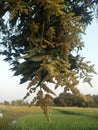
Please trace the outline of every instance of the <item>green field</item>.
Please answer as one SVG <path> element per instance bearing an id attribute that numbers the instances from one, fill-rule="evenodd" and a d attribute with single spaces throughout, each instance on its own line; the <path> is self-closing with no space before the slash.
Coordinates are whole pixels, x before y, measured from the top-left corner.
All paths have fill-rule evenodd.
<path id="1" fill-rule="evenodd" d="M 51 121 L 52 122 L 48 123 L 40 108 L 38 107 L 30 107 L 32 108 L 24 107 L 20 107 L 4 106 L 0 106 L 0 112 L 2 112 L 4 116 L 3 118 L 0 118 L 0 130 L 98 130 L 98 108 L 77 108 L 71 107 L 73 108 L 65 107 L 67 108 L 59 107 L 50 107 L 49 109 L 51 120 Z"/>

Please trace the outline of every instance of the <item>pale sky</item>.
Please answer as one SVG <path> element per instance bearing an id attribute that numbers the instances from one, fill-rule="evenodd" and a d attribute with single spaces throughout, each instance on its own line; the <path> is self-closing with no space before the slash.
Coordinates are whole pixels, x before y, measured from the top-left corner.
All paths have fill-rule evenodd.
<path id="1" fill-rule="evenodd" d="M 9 101 L 18 99 L 22 99 L 25 95 L 26 94 L 26 90 L 27 84 L 25 84 L 19 85 L 19 83 L 20 77 L 13 77 L 13 72 L 12 72 L 9 70 L 10 68 L 9 64 L 6 62 L 4 62 L 2 56 L 0 56 L 0 102 L 2 102 L 6 100 Z M 81 56 L 87 57 L 86 58 L 87 61 L 91 61 L 92 64 L 95 64 L 95 69 L 98 74 L 98 23 L 95 19 L 94 22 L 93 21 L 92 25 L 89 25 L 86 31 L 86 35 L 83 37 L 85 44 L 85 49 L 84 47 L 82 53 L 81 51 Z M 80 84 L 78 87 L 83 94 L 97 94 L 98 96 L 98 75 L 94 75 L 92 82 L 93 86 L 93 88 L 91 88 L 86 82 L 85 84 L 81 83 Z M 60 88 L 55 92 L 59 93 L 61 88 Z"/>

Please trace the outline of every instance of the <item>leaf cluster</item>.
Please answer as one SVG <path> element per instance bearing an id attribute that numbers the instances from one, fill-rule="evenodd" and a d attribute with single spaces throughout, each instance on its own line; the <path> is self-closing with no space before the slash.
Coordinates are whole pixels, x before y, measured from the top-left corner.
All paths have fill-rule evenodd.
<path id="1" fill-rule="evenodd" d="M 0 53 L 1 54 L 6 56 L 5 61 L 9 62 L 12 67 L 15 76 L 21 75 L 20 83 L 23 83 L 29 80 L 28 91 L 24 98 L 26 98 L 32 94 L 37 93 L 32 102 L 40 105 L 46 115 L 49 121 L 47 106 L 51 103 L 52 96 L 55 96 L 53 89 L 48 86 L 47 83 L 52 83 L 55 85 L 55 89 L 60 86 L 64 87 L 65 92 L 67 91 L 71 91 L 75 94 L 81 95 L 79 90 L 75 87 L 79 84 L 79 77 L 85 79 L 83 80 L 91 85 L 90 80 L 91 82 L 92 76 L 89 75 L 89 73 L 95 73 L 93 66 L 88 64 L 84 62 L 82 57 L 77 54 L 75 57 L 72 52 L 76 50 L 77 51 L 81 50 L 83 46 L 83 43 L 81 39 L 81 34 L 84 34 L 84 25 L 90 23 L 92 18 L 92 14 L 87 9 L 92 7 L 90 6 L 97 3 L 92 1 L 91 3 L 84 1 L 80 0 L 76 2 L 76 1 L 72 0 L 72 1 L 68 0 L 64 1 L 65 0 L 35 0 L 37 1 L 29 0 L 0 0 L 0 15 L 1 19 L 0 20 L 0 27 L 2 35 L 0 43 L 1 48 Z"/>

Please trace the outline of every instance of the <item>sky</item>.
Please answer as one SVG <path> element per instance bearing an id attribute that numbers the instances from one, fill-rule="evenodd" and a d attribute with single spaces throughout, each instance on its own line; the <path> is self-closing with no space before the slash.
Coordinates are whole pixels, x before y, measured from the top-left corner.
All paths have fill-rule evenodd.
<path id="1" fill-rule="evenodd" d="M 22 99 L 25 95 L 27 91 L 26 89 L 27 85 L 27 83 L 20 85 L 19 84 L 20 76 L 18 77 L 13 77 L 13 73 L 10 69 L 11 65 L 10 67 L 9 64 L 7 62 L 3 61 L 3 57 L 1 55 L 0 57 L 0 102 L 4 102 L 5 100 L 10 101 L 20 99 Z M 83 55 L 87 61 L 91 61 L 92 64 L 95 64 L 95 69 L 98 74 L 98 22 L 95 18 L 91 25 L 90 24 L 86 30 L 86 34 L 87 35 L 83 36 L 83 40 L 85 43 L 85 48 L 82 48 L 84 49 L 80 52 L 82 57 Z M 94 75 L 92 82 L 93 86 L 93 88 L 91 87 L 86 83 L 84 84 L 85 83 L 80 83 L 78 86 L 78 87 L 81 92 L 81 93 L 86 94 L 92 94 L 90 95 L 97 94 L 98 96 L 98 75 Z M 60 88 L 56 90 L 56 92 L 58 95 L 60 91 L 61 93 L 61 88 Z"/>

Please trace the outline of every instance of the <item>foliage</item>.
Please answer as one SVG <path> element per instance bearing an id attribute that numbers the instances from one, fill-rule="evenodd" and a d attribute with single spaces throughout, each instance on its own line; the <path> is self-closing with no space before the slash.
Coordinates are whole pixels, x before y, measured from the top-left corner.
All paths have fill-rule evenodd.
<path id="1" fill-rule="evenodd" d="M 10 102 L 5 100 L 4 103 L 4 105 L 10 105 Z"/>
<path id="2" fill-rule="evenodd" d="M 91 1 L 80 0 L 76 2 L 73 0 L 35 0 L 37 1 L 29 0 L 0 0 L 0 20 L 1 38 L 0 43 L 1 49 L 0 54 L 7 56 L 4 60 L 9 62 L 12 67 L 15 76 L 21 75 L 20 83 L 23 83 L 29 80 L 28 91 L 24 98 L 27 98 L 31 93 L 36 93 L 35 97 L 31 103 L 38 103 L 41 107 L 46 115 L 48 120 L 49 120 L 47 108 L 51 101 L 53 95 L 55 96 L 54 91 L 46 83 L 52 83 L 55 85 L 55 89 L 60 86 L 64 86 L 65 91 L 72 91 L 76 95 L 81 95 L 79 91 L 76 86 L 79 82 L 79 77 L 83 79 L 84 82 L 88 82 L 91 86 L 92 73 L 95 73 L 94 66 L 88 63 L 89 62 L 84 62 L 84 58 L 79 55 L 80 54 L 73 55 L 73 51 L 78 52 L 84 46 L 80 35 L 84 33 L 84 27 L 89 24 L 92 19 L 92 15 L 93 13 L 92 8 L 97 5 L 97 1 Z"/>
<path id="3" fill-rule="evenodd" d="M 78 96 L 75 95 L 70 93 L 62 93 L 59 95 L 60 96 L 54 99 L 54 104 L 57 106 L 74 106 L 83 107 L 85 104 L 84 100 Z"/>
<path id="4" fill-rule="evenodd" d="M 97 0 L 89 0 L 91 1 L 87 0 L 77 0 L 79 1 L 73 0 L 65 0 L 65 6 L 68 11 L 71 10 L 73 13 L 74 11 L 75 16 L 80 16 L 80 23 L 81 21 L 84 25 L 84 27 L 85 29 L 88 24 L 91 24 L 92 21 L 94 16 L 93 12 L 94 10 L 93 11 L 94 7 L 96 11 L 97 8 L 97 2 L 98 4 Z M 97 17 L 97 12 L 95 11 L 94 13 L 96 14 Z"/>
<path id="5" fill-rule="evenodd" d="M 13 100 L 11 101 L 11 105 L 16 106 L 25 106 L 29 104 L 23 100 L 19 99 L 17 100 Z"/>
<path id="6" fill-rule="evenodd" d="M 87 96 L 86 94 L 87 101 L 87 105 L 85 106 L 91 107 L 95 107 L 95 102 L 93 98 L 89 93 Z"/>
<path id="7" fill-rule="evenodd" d="M 79 96 L 73 95 L 75 94 L 67 93 L 61 93 L 58 97 L 54 98 L 54 105 L 57 106 L 70 106 L 85 107 L 98 107 L 98 95 L 91 95 L 89 94 L 85 95 L 86 99 L 86 101 L 85 101 Z"/>
<path id="8" fill-rule="evenodd" d="M 98 95 L 93 95 L 93 98 L 95 102 L 97 107 L 98 107 Z"/>

